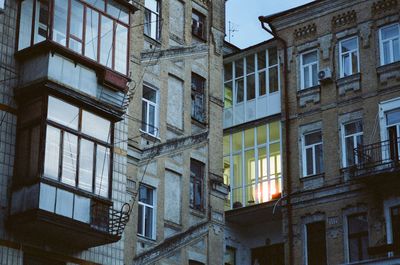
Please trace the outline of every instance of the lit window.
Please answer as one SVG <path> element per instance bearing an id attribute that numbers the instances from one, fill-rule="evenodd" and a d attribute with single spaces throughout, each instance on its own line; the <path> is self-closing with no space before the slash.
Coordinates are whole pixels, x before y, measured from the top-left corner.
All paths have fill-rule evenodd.
<path id="1" fill-rule="evenodd" d="M 142 106 L 142 123 L 141 130 L 149 134 L 154 136 L 158 136 L 158 109 L 157 90 L 151 88 L 146 86 L 143 87 Z"/>
<path id="2" fill-rule="evenodd" d="M 224 161 L 224 183 L 231 186 L 231 193 L 228 197 L 226 208 L 236 208 L 254 204 L 266 202 L 280 197 L 282 189 L 280 138 L 280 126 L 279 122 L 273 122 L 266 125 L 262 125 L 255 128 L 252 128 L 229 135 L 224 136 Z"/>
<path id="3" fill-rule="evenodd" d="M 349 123 L 342 126 L 343 134 L 342 138 L 343 148 L 343 166 L 346 167 L 359 163 L 357 155 L 354 155 L 354 149 L 361 147 L 363 144 L 363 128 L 362 121 L 358 121 Z"/>
<path id="4" fill-rule="evenodd" d="M 380 39 L 380 49 L 381 65 L 389 64 L 400 60 L 400 28 L 399 24 L 394 24 L 392 25 L 386 26 L 380 29 L 379 33 Z"/>
<path id="5" fill-rule="evenodd" d="M 191 117 L 196 120 L 200 122 L 205 122 L 205 100 L 204 96 L 206 80 L 202 77 L 196 74 L 192 73 L 191 84 L 191 94 L 192 104 Z"/>
<path id="6" fill-rule="evenodd" d="M 325 224 L 324 220 L 323 221 L 311 223 L 306 225 L 306 231 L 307 253 L 307 265 L 327 265 L 326 247 Z"/>
<path id="7" fill-rule="evenodd" d="M 367 216 L 364 212 L 364 214 L 360 214 L 352 215 L 347 217 L 348 231 L 348 241 L 349 261 L 352 262 L 364 260 L 368 259 L 368 255 L 367 251 L 368 247 L 368 225 Z"/>
<path id="8" fill-rule="evenodd" d="M 201 39 L 205 39 L 206 27 L 205 20 L 205 16 L 202 14 L 194 10 L 193 9 L 192 16 L 192 34 L 197 37 Z"/>
<path id="9" fill-rule="evenodd" d="M 100 1 L 89 0 L 84 2 L 76 0 L 67 1 L 63 0 L 55 0 L 52 4 L 52 12 L 49 12 L 49 0 L 25 0 L 21 2 L 21 15 L 19 23 L 19 30 L 18 51 L 30 46 L 32 38 L 34 44 L 38 43 L 51 38 L 55 42 L 72 50 L 77 53 L 85 56 L 125 75 L 127 74 L 128 62 L 128 37 L 129 13 L 126 8 L 114 1 Z M 35 19 L 32 24 L 33 15 Z"/>
<path id="10" fill-rule="evenodd" d="M 160 24 L 161 26 L 160 13 L 160 0 L 145 0 L 145 4 L 144 25 L 144 34 L 149 37 L 153 39 L 158 40 L 160 39 L 161 31 Z"/>
<path id="11" fill-rule="evenodd" d="M 45 150 L 44 176 L 51 179 L 59 181 L 67 185 L 91 192 L 104 197 L 109 197 L 110 178 L 111 140 L 111 122 L 94 114 L 81 109 L 63 101 L 49 96 L 48 105 Z"/>
<path id="12" fill-rule="evenodd" d="M 189 204 L 191 208 L 202 211 L 204 208 L 204 175 L 205 173 L 204 168 L 204 164 L 198 161 L 191 159 L 190 166 L 190 202 Z"/>
<path id="13" fill-rule="evenodd" d="M 323 172 L 323 162 L 322 139 L 322 135 L 320 131 L 311 133 L 303 135 L 303 176 L 307 176 L 319 174 Z"/>
<path id="14" fill-rule="evenodd" d="M 358 43 L 358 39 L 359 38 L 355 37 L 350 39 L 344 40 L 342 40 L 339 45 L 339 50 L 340 58 L 339 56 L 340 66 L 340 77 L 344 77 L 352 75 L 359 72 L 359 60 Z"/>
<path id="15" fill-rule="evenodd" d="M 318 55 L 316 50 L 313 51 L 301 54 L 300 58 L 301 58 L 300 64 L 301 88 L 302 89 L 304 89 L 318 85 Z"/>
<path id="16" fill-rule="evenodd" d="M 155 189 L 151 187 L 141 184 L 139 190 L 139 198 L 138 205 L 139 209 L 138 216 L 138 235 L 151 239 L 155 239 L 155 224 L 156 226 L 155 217 L 156 217 L 155 210 Z"/>

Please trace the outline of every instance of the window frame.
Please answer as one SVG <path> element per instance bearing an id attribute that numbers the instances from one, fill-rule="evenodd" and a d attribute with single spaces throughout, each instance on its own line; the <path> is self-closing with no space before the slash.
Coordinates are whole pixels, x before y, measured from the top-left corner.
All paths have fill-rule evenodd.
<path id="1" fill-rule="evenodd" d="M 141 191 L 140 187 L 144 187 L 149 190 L 151 190 L 153 198 L 153 205 L 148 204 L 140 201 L 140 196 L 139 194 L 138 203 L 138 221 L 141 216 L 142 218 L 142 226 L 141 231 L 142 229 L 143 233 L 139 232 L 139 220 L 138 222 L 137 235 L 141 237 L 153 240 L 156 240 L 156 230 L 157 202 L 157 197 L 156 188 L 143 183 L 140 183 L 140 185 L 138 193 Z M 147 209 L 151 209 L 152 211 L 152 217 L 151 224 L 152 234 L 149 236 L 145 235 L 146 227 L 145 218 Z M 143 213 L 141 213 L 139 209 L 140 204 L 143 208 Z"/>
<path id="2" fill-rule="evenodd" d="M 157 10 L 152 10 L 148 8 L 144 5 L 144 27 L 143 34 L 153 40 L 157 41 L 157 42 L 161 40 L 161 36 L 162 30 L 161 32 L 162 26 L 162 22 L 161 24 L 162 18 L 161 10 L 162 4 L 162 0 L 154 0 L 157 4 Z M 156 16 L 156 20 L 154 21 L 150 20 L 150 22 L 147 22 L 146 19 L 147 13 L 150 13 L 151 16 L 152 14 Z M 155 39 L 152 35 L 152 31 L 153 29 L 152 24 L 155 23 Z M 149 28 L 150 30 L 150 34 L 146 34 L 146 25 L 147 27 L 149 23 L 150 24 Z"/>
<path id="3" fill-rule="evenodd" d="M 366 235 L 368 240 L 369 238 L 368 220 L 368 216 L 366 212 L 361 212 L 352 214 L 346 216 L 346 228 L 347 234 L 346 238 L 347 242 L 347 250 L 346 248 L 347 254 L 348 262 L 355 262 L 365 260 L 363 259 L 351 260 L 350 249 L 350 239 L 358 239 L 358 243 L 360 243 L 359 241 L 362 237 Z M 352 218 L 357 217 L 359 216 L 365 216 L 367 220 L 367 230 L 365 231 L 360 232 L 356 233 L 350 233 L 350 224 L 349 219 Z M 357 245 L 359 251 L 362 246 L 363 245 L 361 245 Z M 367 244 L 367 248 L 368 250 L 368 246 Z M 362 253 L 361 251 L 359 254 Z"/>
<path id="4" fill-rule="evenodd" d="M 360 72 L 360 67 L 359 42 L 359 38 L 358 36 L 354 36 L 339 41 L 339 60 L 340 78 L 353 75 Z M 350 70 L 351 74 L 347 75 L 345 75 L 343 66 L 344 62 L 343 58 L 345 55 L 349 55 L 351 60 L 352 60 L 351 54 L 355 52 L 356 50 L 357 60 L 357 67 L 356 72 L 353 68 L 353 64 L 351 62 L 350 65 Z M 343 41 L 344 42 L 356 39 L 356 45 L 357 49 L 346 52 L 343 53 L 342 48 Z"/>
<path id="5" fill-rule="evenodd" d="M 323 154 L 323 145 L 322 130 L 313 130 L 315 131 L 310 131 L 303 133 L 301 138 L 302 144 L 302 174 L 303 172 L 302 177 L 307 177 L 316 175 L 321 174 L 324 172 L 323 165 L 323 161 L 324 157 Z M 316 133 L 319 132 L 321 136 L 321 142 L 306 145 L 306 136 L 312 134 Z M 322 159 L 322 165 L 321 172 L 317 172 L 316 153 L 316 146 L 319 146 L 317 145 L 321 145 Z M 313 170 L 312 174 L 307 174 L 307 149 L 308 149 L 311 148 L 312 150 L 312 156 Z"/>
<path id="6" fill-rule="evenodd" d="M 140 131 L 153 137 L 159 138 L 159 90 L 151 86 L 144 84 L 143 87 L 142 92 L 143 92 L 144 87 L 145 87 L 154 91 L 155 91 L 156 95 L 156 101 L 155 103 L 150 100 L 144 98 L 142 93 L 142 107 L 141 110 L 143 112 L 143 104 L 147 105 L 146 109 L 147 109 L 146 117 L 146 121 L 142 120 L 142 124 L 140 128 Z M 150 117 L 149 105 L 153 106 L 155 108 L 154 121 L 154 134 L 151 133 L 150 130 L 149 115 Z M 145 127 L 145 129 L 143 129 L 143 124 Z M 142 114 L 143 117 L 143 113 Z"/>
<path id="7" fill-rule="evenodd" d="M 6 0 L 0 0 L 0 10 L 4 10 L 5 8 L 5 4 Z"/>
<path id="8" fill-rule="evenodd" d="M 317 69 L 317 73 L 318 75 L 319 67 L 319 58 L 318 49 L 312 49 L 314 50 L 309 50 L 301 53 L 300 56 L 300 90 L 304 90 L 318 85 L 319 83 L 318 77 L 317 76 L 316 85 L 313 85 L 312 83 L 313 79 L 313 75 L 312 70 L 313 65 L 316 65 Z M 309 54 L 314 53 L 315 51 L 316 55 L 317 58 L 315 62 L 304 65 L 303 64 L 304 59 L 303 58 L 304 56 Z M 309 68 L 309 77 L 311 82 L 311 86 L 305 87 L 305 72 L 304 70 L 306 67 Z"/>
<path id="9" fill-rule="evenodd" d="M 105 199 L 109 200 L 111 198 L 112 188 L 114 139 L 114 122 L 103 117 L 97 114 L 87 110 L 81 106 L 77 106 L 62 98 L 51 95 L 47 95 L 46 98 L 46 110 L 44 113 L 43 139 L 44 145 L 42 164 L 42 177 L 54 183 L 55 182 L 61 185 L 67 185 L 67 187 L 78 190 L 86 194 L 90 194 L 90 197 L 96 197 L 104 200 Z M 49 119 L 48 114 L 49 106 L 48 102 L 50 97 L 60 100 L 79 109 L 78 116 L 78 129 L 76 130 L 61 124 L 53 120 Z M 75 169 L 75 183 L 73 186 L 62 181 L 63 162 L 64 152 L 64 137 L 65 133 L 71 134 L 77 137 Z M 82 131 L 82 127 L 83 119 L 82 120 L 83 111 L 86 111 L 110 122 L 109 143 L 103 141 L 90 135 L 86 134 Z M 47 131 L 49 127 L 59 130 L 58 168 L 57 176 L 52 177 L 50 176 L 46 176 L 45 172 L 47 136 Z M 92 184 L 91 191 L 84 189 L 79 186 L 80 182 L 80 168 L 81 142 L 84 140 L 93 143 L 92 180 Z M 109 151 L 108 179 L 107 196 L 101 195 L 101 189 L 98 194 L 96 191 L 97 185 L 96 176 L 97 178 L 97 162 L 98 146 L 102 147 Z"/>
<path id="10" fill-rule="evenodd" d="M 201 123 L 205 123 L 206 121 L 206 99 L 205 95 L 206 91 L 206 79 L 203 77 L 193 72 L 192 71 L 191 78 L 191 118 Z M 201 111 L 202 113 L 202 117 L 198 118 L 195 113 L 194 109 L 197 105 L 195 104 L 196 100 L 196 96 L 200 97 L 201 95 L 202 101 Z M 201 87 L 197 89 L 196 88 L 193 81 L 196 79 L 201 83 Z"/>
<path id="11" fill-rule="evenodd" d="M 190 184 L 189 191 L 189 206 L 191 209 L 203 212 L 205 211 L 205 181 L 206 167 L 205 163 L 202 162 L 198 160 L 191 158 L 190 161 L 190 169 L 189 186 Z M 196 185 L 200 185 L 201 189 L 200 194 L 200 204 L 198 207 L 196 204 Z M 200 170 L 200 175 L 198 175 L 192 174 L 192 166 L 197 166 L 195 165 L 199 166 Z M 193 187 L 193 197 L 191 196 L 191 192 L 190 192 Z"/>
<path id="12" fill-rule="evenodd" d="M 318 220 L 320 221 L 311 222 L 304 225 L 305 233 L 305 241 L 304 248 L 305 246 L 304 253 L 305 255 L 304 260 L 306 265 L 310 265 L 309 262 L 310 255 L 309 254 L 309 244 L 310 240 L 309 231 L 309 226 L 311 225 L 315 225 L 319 223 L 324 225 L 324 232 L 325 250 L 325 260 L 327 263 L 327 250 L 326 229 L 326 225 L 325 220 Z M 321 265 L 323 264 L 318 264 Z"/>
<path id="13" fill-rule="evenodd" d="M 379 40 L 380 60 L 380 65 L 382 66 L 390 64 L 395 62 L 399 62 L 400 61 L 400 57 L 398 61 L 394 61 L 394 54 L 393 40 L 397 39 L 399 42 L 399 49 L 400 49 L 400 23 L 392 23 L 387 25 L 386 25 L 379 28 Z M 389 39 L 383 40 L 382 37 L 382 30 L 388 28 L 392 27 L 393 26 L 397 26 L 397 27 L 399 34 L 395 37 L 393 37 Z M 390 49 L 390 55 L 389 62 L 385 64 L 384 51 L 384 42 L 386 42 L 389 41 L 391 42 Z M 400 55 L 400 50 L 398 51 Z"/>
<path id="14" fill-rule="evenodd" d="M 208 40 L 207 39 L 206 37 L 207 35 L 207 16 L 195 9 L 192 9 L 192 22 L 191 28 L 192 36 L 194 36 L 204 41 Z M 195 19 L 193 16 L 193 15 L 197 15 L 199 19 L 200 20 L 195 20 Z M 202 31 L 202 34 L 199 34 L 198 31 L 199 27 Z M 196 21 L 196 25 L 195 26 L 194 21 Z"/>
<path id="15" fill-rule="evenodd" d="M 341 136 L 342 158 L 342 162 L 343 168 L 349 167 L 350 166 L 354 166 L 348 164 L 346 139 L 352 137 L 354 145 L 353 146 L 353 150 L 358 147 L 357 146 L 357 137 L 360 136 L 362 137 L 362 141 L 363 141 L 364 131 L 363 129 L 361 132 L 359 132 L 348 135 L 346 135 L 346 131 L 345 129 L 346 125 L 348 125 L 354 123 L 361 122 L 361 123 L 363 127 L 362 119 L 355 119 L 357 120 L 352 120 L 341 124 Z M 354 161 L 354 165 L 356 165 L 359 163 L 358 158 L 358 156 L 355 156 Z M 364 129 L 364 128 L 365 127 L 361 128 Z"/>

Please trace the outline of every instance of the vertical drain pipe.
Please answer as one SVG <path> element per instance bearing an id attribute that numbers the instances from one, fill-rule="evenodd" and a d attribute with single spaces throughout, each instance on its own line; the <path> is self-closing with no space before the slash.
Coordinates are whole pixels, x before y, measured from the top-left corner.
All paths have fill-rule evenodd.
<path id="1" fill-rule="evenodd" d="M 283 72 L 284 99 L 285 121 L 285 145 L 286 161 L 285 165 L 286 175 L 286 182 L 287 194 L 285 195 L 287 203 L 287 209 L 288 235 L 288 239 L 289 251 L 288 256 L 289 264 L 292 265 L 294 260 L 293 249 L 293 231 L 292 222 L 293 224 L 292 215 L 291 195 L 292 191 L 291 178 L 291 173 L 289 164 L 290 152 L 290 147 L 289 143 L 290 137 L 289 111 L 288 94 L 288 84 L 287 67 L 288 59 L 287 48 L 287 44 L 285 40 L 278 36 L 274 28 L 268 21 L 267 17 L 261 16 L 260 15 L 259 20 L 263 29 L 269 33 L 278 41 L 282 44 L 284 53 Z M 267 23 L 270 28 L 266 27 L 265 23 Z"/>

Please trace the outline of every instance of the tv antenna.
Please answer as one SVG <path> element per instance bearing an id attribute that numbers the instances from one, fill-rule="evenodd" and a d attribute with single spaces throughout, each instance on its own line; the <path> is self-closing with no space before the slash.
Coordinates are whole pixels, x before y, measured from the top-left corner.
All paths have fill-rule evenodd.
<path id="1" fill-rule="evenodd" d="M 231 37 L 234 37 L 234 33 L 240 31 L 235 27 L 239 26 L 235 24 L 230 21 L 228 21 L 228 42 L 231 42 Z"/>

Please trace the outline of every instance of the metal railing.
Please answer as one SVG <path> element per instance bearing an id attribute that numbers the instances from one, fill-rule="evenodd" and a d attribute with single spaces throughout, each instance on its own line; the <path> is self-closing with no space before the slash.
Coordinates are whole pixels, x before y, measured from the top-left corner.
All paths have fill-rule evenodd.
<path id="1" fill-rule="evenodd" d="M 91 221 L 90 223 L 91 227 L 114 236 L 121 236 L 127 223 L 128 223 L 131 210 L 130 204 L 126 203 L 122 206 L 120 210 L 117 210 L 112 207 L 111 206 L 96 202 L 93 202 L 91 212 Z"/>
<path id="2" fill-rule="evenodd" d="M 400 138 L 398 138 L 371 144 L 358 147 L 353 150 L 353 155 L 357 163 L 353 166 L 357 170 L 375 170 L 377 171 L 397 166 L 400 161 L 399 156 L 399 150 Z"/>

